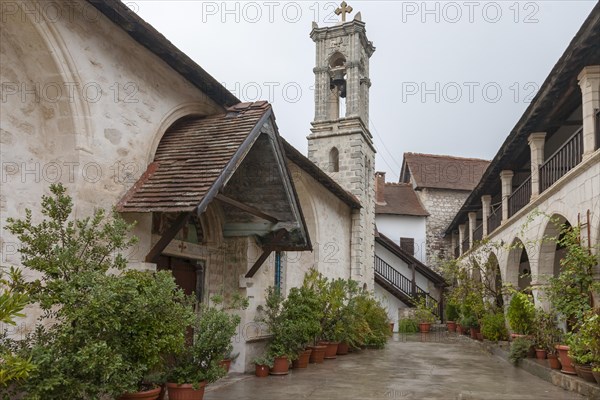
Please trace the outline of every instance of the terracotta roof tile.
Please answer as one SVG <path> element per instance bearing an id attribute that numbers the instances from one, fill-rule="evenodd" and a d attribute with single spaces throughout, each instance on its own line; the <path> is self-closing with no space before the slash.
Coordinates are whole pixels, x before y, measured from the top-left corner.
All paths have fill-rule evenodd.
<path id="1" fill-rule="evenodd" d="M 385 204 L 376 204 L 376 214 L 389 214 L 400 215 L 423 216 L 427 216 L 429 215 L 418 198 L 411 184 L 405 183 L 385 183 L 384 190 L 384 194 Z"/>
<path id="2" fill-rule="evenodd" d="M 142 176 L 117 205 L 117 210 L 123 212 L 182 212 L 191 211 L 200 204 L 210 189 L 225 171 L 228 165 L 233 174 L 233 167 L 229 165 L 246 140 L 272 108 L 267 102 L 239 103 L 227 109 L 227 113 L 206 117 L 195 117 L 179 121 L 169 128 L 162 138 L 155 155 L 154 162 L 150 164 Z"/>
<path id="3" fill-rule="evenodd" d="M 448 189 L 469 191 L 473 190 L 480 180 L 483 174 L 489 165 L 489 161 L 480 159 L 456 157 L 452 156 L 414 153 L 404 153 L 403 171 L 402 176 L 405 176 L 405 168 L 407 165 L 416 184 L 416 188 L 425 188 Z"/>

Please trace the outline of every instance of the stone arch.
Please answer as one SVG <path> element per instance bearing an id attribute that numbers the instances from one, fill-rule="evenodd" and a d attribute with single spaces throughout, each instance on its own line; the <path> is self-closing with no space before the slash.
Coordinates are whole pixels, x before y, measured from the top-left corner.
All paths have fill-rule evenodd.
<path id="1" fill-rule="evenodd" d="M 329 153 L 329 164 L 328 168 L 329 172 L 339 172 L 339 151 L 336 146 L 332 147 Z"/>
<path id="2" fill-rule="evenodd" d="M 493 300 L 498 308 L 502 309 L 503 307 L 504 301 L 502 293 L 503 284 L 503 280 L 500 266 L 498 258 L 494 252 L 490 252 L 488 257 L 484 268 L 485 274 L 486 283 L 489 287 L 490 291 L 495 293 L 495 297 Z"/>
<path id="3" fill-rule="evenodd" d="M 528 251 L 521 239 L 517 237 L 512 241 L 508 254 L 505 277 L 505 283 L 512 285 L 515 289 L 522 290 L 529 288 L 531 284 L 531 271 Z"/>
<path id="4" fill-rule="evenodd" d="M 560 214 L 553 214 L 547 222 L 543 230 L 538 258 L 537 267 L 533 274 L 538 282 L 544 282 L 550 277 L 559 275 L 560 270 L 560 261 L 564 255 L 565 251 L 557 242 L 560 236 L 562 229 L 572 225 L 568 219 Z"/>
<path id="5" fill-rule="evenodd" d="M 329 66 L 332 68 L 341 67 L 345 67 L 346 63 L 346 58 L 341 52 L 337 51 L 336 50 L 329 58 Z"/>

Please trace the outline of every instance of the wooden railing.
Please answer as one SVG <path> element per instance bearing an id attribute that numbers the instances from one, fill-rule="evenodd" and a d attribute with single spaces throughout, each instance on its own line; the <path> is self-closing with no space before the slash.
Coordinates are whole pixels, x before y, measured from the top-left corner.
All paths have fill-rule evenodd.
<path id="1" fill-rule="evenodd" d="M 437 317 L 441 316 L 440 303 L 427 292 L 415 284 L 413 292 L 413 282 L 386 262 L 377 256 L 375 256 L 375 273 L 389 283 L 396 289 L 400 291 L 405 295 L 415 300 L 419 296 L 424 296 L 426 300 L 426 304 L 433 309 Z"/>
<path id="2" fill-rule="evenodd" d="M 454 249 L 454 256 L 456 259 L 459 258 L 460 254 L 460 245 L 457 245 Z"/>
<path id="3" fill-rule="evenodd" d="M 492 205 L 490 212 L 490 214 L 488 217 L 488 235 L 492 233 L 495 229 L 501 225 L 502 219 L 502 204 L 500 203 L 495 209 Z"/>
<path id="4" fill-rule="evenodd" d="M 483 223 L 479 225 L 478 225 L 473 232 L 473 241 L 481 241 L 483 238 Z"/>
<path id="5" fill-rule="evenodd" d="M 375 272 L 385 279 L 395 287 L 406 295 L 411 297 L 412 291 L 412 281 L 398 271 L 379 257 L 375 256 Z"/>
<path id="6" fill-rule="evenodd" d="M 540 192 L 543 192 L 557 181 L 569 171 L 581 162 L 583 151 L 583 128 L 580 128 L 558 150 L 542 164 L 539 171 L 540 179 Z"/>
<path id="7" fill-rule="evenodd" d="M 531 198 L 531 175 L 510 195 L 508 199 L 509 217 L 513 216 L 517 212 L 526 205 L 528 204 Z"/>
<path id="8" fill-rule="evenodd" d="M 462 252 L 463 254 L 468 251 L 469 247 L 469 237 L 465 238 L 461 244 L 462 248 Z"/>

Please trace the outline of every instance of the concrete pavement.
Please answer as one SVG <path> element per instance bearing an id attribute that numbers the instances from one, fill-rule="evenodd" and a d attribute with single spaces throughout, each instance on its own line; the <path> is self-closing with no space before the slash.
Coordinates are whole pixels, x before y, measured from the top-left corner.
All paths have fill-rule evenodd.
<path id="1" fill-rule="evenodd" d="M 498 357 L 489 354 L 477 346 L 443 333 L 434 333 L 423 337 L 419 334 L 407 336 L 394 335 L 384 350 L 364 350 L 344 356 L 338 356 L 338 360 L 326 360 L 324 364 L 317 365 L 311 364 L 307 370 L 292 370 L 288 376 L 263 378 L 245 377 L 225 386 L 209 388 L 205 396 L 205 400 L 277 400 L 292 399 L 339 400 L 358 399 L 364 400 L 395 399 L 455 399 L 466 400 L 493 399 L 536 400 L 541 399 L 560 400 L 583 399 L 584 397 L 564 390 L 511 365 Z"/>

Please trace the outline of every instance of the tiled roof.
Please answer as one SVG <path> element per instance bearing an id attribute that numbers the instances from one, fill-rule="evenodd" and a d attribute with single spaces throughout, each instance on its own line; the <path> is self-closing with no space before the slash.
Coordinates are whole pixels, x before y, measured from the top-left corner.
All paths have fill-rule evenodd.
<path id="1" fill-rule="evenodd" d="M 402 178 L 406 178 L 407 174 L 406 168 L 410 169 L 410 174 L 413 178 L 416 184 L 416 188 L 424 188 L 447 189 L 469 191 L 473 190 L 480 180 L 483 174 L 489 165 L 490 161 L 479 159 L 455 157 L 454 156 L 411 153 L 405 153 L 401 176 Z"/>
<path id="2" fill-rule="evenodd" d="M 284 150 L 287 158 L 298 166 L 340 199 L 352 208 L 357 209 L 361 208 L 360 201 L 355 196 L 344 189 L 333 179 L 328 174 L 323 171 L 315 164 L 302 154 L 284 139 L 281 139 L 284 146 Z"/>
<path id="3" fill-rule="evenodd" d="M 227 113 L 208 117 L 194 117 L 177 122 L 165 133 L 157 149 L 153 163 L 117 205 L 117 210 L 123 212 L 188 212 L 199 206 L 213 186 L 218 190 L 216 183 L 225 179 L 232 174 L 264 123 L 272 113 L 270 104 L 263 101 L 252 103 L 241 103 L 227 109 Z"/>
<path id="4" fill-rule="evenodd" d="M 411 184 L 407 183 L 385 183 L 384 190 L 384 194 L 385 204 L 376 204 L 376 214 L 390 214 L 399 215 L 422 216 L 427 216 L 429 215 L 418 198 Z"/>

